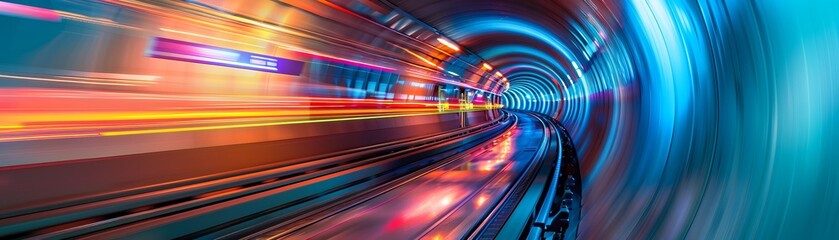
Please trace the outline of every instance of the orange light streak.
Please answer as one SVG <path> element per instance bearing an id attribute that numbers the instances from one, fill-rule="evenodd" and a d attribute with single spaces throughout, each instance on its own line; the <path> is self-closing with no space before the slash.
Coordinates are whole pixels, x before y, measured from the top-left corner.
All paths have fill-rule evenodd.
<path id="1" fill-rule="evenodd" d="M 159 28 L 161 31 L 168 32 L 176 33 L 190 36 L 206 38 L 221 41 L 233 43 L 250 46 L 259 48 L 263 48 L 263 46 L 232 40 L 221 38 L 204 35 L 201 34 L 184 31 L 176 30 L 165 28 Z"/>
<path id="2" fill-rule="evenodd" d="M 0 137 L 0 142 L 21 141 L 42 140 L 51 139 L 68 138 L 91 137 L 100 135 L 97 133 L 82 133 L 80 134 L 65 134 L 43 135 L 28 136 L 12 137 Z"/>
<path id="3" fill-rule="evenodd" d="M 393 45 L 403 50 L 409 54 L 421 60 L 431 66 L 439 69 L 441 70 L 443 69 L 436 64 L 437 63 L 432 62 L 424 57 L 405 48 L 399 46 Z"/>
<path id="4" fill-rule="evenodd" d="M 42 81 L 53 82 L 74 83 L 81 84 L 104 85 L 128 86 L 138 86 L 138 84 L 117 83 L 103 82 L 99 82 L 99 80 L 91 79 L 86 81 L 78 80 L 64 80 L 51 78 L 35 77 L 20 76 L 12 75 L 0 75 L 0 77 L 16 79 L 23 80 Z"/>
<path id="5" fill-rule="evenodd" d="M 293 121 L 279 122 L 263 123 L 247 124 L 239 124 L 219 126 L 192 127 L 140 130 L 115 131 L 101 132 L 100 135 L 105 136 L 117 136 L 143 134 L 180 132 L 204 130 L 212 130 L 251 127 L 275 126 L 284 125 L 315 123 L 335 122 L 346 121 L 387 118 L 404 117 L 443 114 L 439 112 L 431 112 L 429 113 L 400 114 L 377 116 L 367 116 L 343 118 L 309 120 Z"/>
<path id="6" fill-rule="evenodd" d="M 0 125 L 0 130 L 5 129 L 21 129 L 24 127 L 21 125 Z"/>

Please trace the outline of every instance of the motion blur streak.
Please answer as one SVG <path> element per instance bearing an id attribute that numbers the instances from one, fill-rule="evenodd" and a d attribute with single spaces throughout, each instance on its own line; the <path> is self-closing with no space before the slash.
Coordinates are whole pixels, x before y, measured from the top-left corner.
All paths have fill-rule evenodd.
<path id="1" fill-rule="evenodd" d="M 0 0 L 0 170 L 35 168 L 112 157 L 249 144 L 251 161 L 224 162 L 191 172 L 193 162 L 181 159 L 182 172 L 173 170 L 156 175 L 162 182 L 206 175 L 276 162 L 263 155 L 281 155 L 289 160 L 311 156 L 300 152 L 324 154 L 458 130 L 501 119 L 503 108 L 543 113 L 557 119 L 570 133 L 582 171 L 582 208 L 577 237 L 587 239 L 833 239 L 839 237 L 839 96 L 839 3 L 835 0 L 732 0 L 728 1 L 604 0 L 521 1 L 511 0 L 258 0 L 236 1 L 210 0 Z M 45 202 L 0 203 L 0 222 L 5 210 L 36 209 L 50 200 L 79 196 L 56 194 L 37 199 Z M 143 163 L 161 158 L 152 154 L 125 160 Z M 16 183 L 0 177 L 0 189 L 14 189 Z M 279 154 L 270 142 L 291 141 Z M 363 141 L 338 141 L 328 136 L 341 134 Z M 149 180 L 125 188 L 162 183 Z M 486 160 L 487 170 L 504 165 Z M 475 204 L 484 205 L 488 198 L 478 197 Z M 453 204 L 454 199 L 442 199 L 441 205 Z"/>
<path id="2" fill-rule="evenodd" d="M 109 136 L 249 127 L 312 123 L 426 115 L 462 111 L 475 111 L 495 109 L 496 105 L 479 105 L 427 103 L 395 102 L 391 100 L 301 97 L 256 97 L 208 96 L 196 97 L 141 94 L 107 93 L 100 92 L 23 89 L 7 89 L 0 92 L 5 101 L 0 104 L 5 112 L 3 119 L 4 123 L 17 125 L 0 126 L 0 142 L 26 140 L 100 136 Z M 77 134 L 66 134 L 66 132 L 77 132 Z M 190 127 L 185 125 L 198 125 Z"/>
<path id="3" fill-rule="evenodd" d="M 11 3 L 5 2 L 0 2 L 0 14 L 14 16 L 24 17 L 42 20 L 51 21 L 60 21 L 61 16 L 53 11 L 46 9 Z"/>

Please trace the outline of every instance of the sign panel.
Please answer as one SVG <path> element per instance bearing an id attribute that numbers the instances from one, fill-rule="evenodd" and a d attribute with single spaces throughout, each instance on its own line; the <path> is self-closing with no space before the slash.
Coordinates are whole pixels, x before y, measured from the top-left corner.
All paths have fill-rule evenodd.
<path id="1" fill-rule="evenodd" d="M 149 53 L 150 57 L 175 60 L 237 68 L 269 72 L 292 75 L 300 75 L 303 68 L 304 62 L 300 61 L 275 57 L 213 46 L 164 38 L 153 38 Z"/>

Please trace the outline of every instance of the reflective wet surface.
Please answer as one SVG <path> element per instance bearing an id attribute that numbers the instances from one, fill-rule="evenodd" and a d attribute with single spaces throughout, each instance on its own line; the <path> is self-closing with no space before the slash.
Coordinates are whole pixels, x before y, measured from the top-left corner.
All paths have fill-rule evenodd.
<path id="1" fill-rule="evenodd" d="M 410 238 L 451 239 L 462 237 L 489 212 L 531 161 L 543 140 L 543 127 L 537 120 L 528 115 L 518 114 L 520 120 L 516 126 L 484 146 L 465 157 L 454 161 L 394 189 L 353 207 L 293 232 L 289 235 L 281 235 L 287 230 L 279 229 L 265 236 L 269 238 L 313 239 L 406 239 Z"/>

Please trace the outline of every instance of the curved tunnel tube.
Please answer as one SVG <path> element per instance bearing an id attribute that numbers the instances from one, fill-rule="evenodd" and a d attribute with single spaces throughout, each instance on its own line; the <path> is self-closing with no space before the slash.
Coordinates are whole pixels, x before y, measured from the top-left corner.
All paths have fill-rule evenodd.
<path id="1" fill-rule="evenodd" d="M 836 122 L 836 73 L 830 66 L 835 63 L 838 18 L 829 11 L 838 5 L 830 1 L 787 2 L 779 1 L 690 2 L 632 1 L 494 2 L 492 6 L 471 1 L 432 4 L 402 0 L 394 3 L 451 36 L 495 65 L 510 79 L 511 87 L 501 98 L 505 107 L 555 114 L 569 129 L 581 153 L 586 203 L 579 237 L 599 239 L 643 237 L 680 238 L 829 238 L 836 233 L 830 226 L 837 223 L 838 208 L 826 203 L 836 201 L 836 179 L 826 177 L 835 174 L 837 153 L 829 149 L 839 129 L 827 123 Z M 546 101 L 538 96 L 542 93 L 558 93 Z M 549 107 L 554 99 L 559 100 L 556 109 Z"/>
<path id="2" fill-rule="evenodd" d="M 467 111 L 476 119 L 496 119 L 499 107 L 538 112 L 555 117 L 567 128 L 579 154 L 584 201 L 578 237 L 596 239 L 651 238 L 744 239 L 833 238 L 839 223 L 838 154 L 834 149 L 839 135 L 839 103 L 836 65 L 839 54 L 839 20 L 836 1 L 730 1 L 674 2 L 651 0 L 556 1 L 414 0 L 346 1 L 131 1 L 115 0 L 95 1 L 0 1 L 0 22 L 8 36 L 0 40 L 0 104 L 0 155 L 3 169 L 25 168 L 32 164 L 270 141 L 289 137 L 272 126 L 388 118 L 458 115 L 461 122 L 446 121 L 447 129 L 467 127 Z M 113 145 L 90 151 L 77 146 L 102 146 Z"/>

